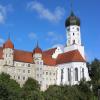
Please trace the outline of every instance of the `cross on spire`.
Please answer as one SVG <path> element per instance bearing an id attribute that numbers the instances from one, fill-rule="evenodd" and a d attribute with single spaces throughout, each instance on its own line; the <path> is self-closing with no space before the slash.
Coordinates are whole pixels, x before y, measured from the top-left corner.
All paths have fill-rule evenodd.
<path id="1" fill-rule="evenodd" d="M 70 7 L 72 13 L 73 11 L 73 0 L 70 0 Z"/>

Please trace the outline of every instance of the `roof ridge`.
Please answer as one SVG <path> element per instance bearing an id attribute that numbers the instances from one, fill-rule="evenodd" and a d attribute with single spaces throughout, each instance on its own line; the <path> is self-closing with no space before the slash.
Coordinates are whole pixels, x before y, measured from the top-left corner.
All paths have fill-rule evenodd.
<path id="1" fill-rule="evenodd" d="M 57 49 L 57 47 L 53 48 L 47 50 L 42 51 L 45 52 L 46 52 L 50 50 Z"/>
<path id="2" fill-rule="evenodd" d="M 32 53 L 31 51 L 22 50 L 16 49 L 13 50 L 15 51 L 19 51 L 23 52 Z"/>

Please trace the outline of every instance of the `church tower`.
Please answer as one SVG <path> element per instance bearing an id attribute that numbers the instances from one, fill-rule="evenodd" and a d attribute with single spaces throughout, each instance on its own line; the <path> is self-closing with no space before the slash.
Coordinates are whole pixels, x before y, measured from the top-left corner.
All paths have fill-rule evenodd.
<path id="1" fill-rule="evenodd" d="M 64 48 L 64 52 L 66 52 L 74 50 L 79 50 L 81 54 L 83 57 L 84 58 L 85 58 L 84 51 L 84 46 L 82 46 L 81 39 L 80 23 L 80 19 L 76 16 L 75 15 L 73 11 L 71 11 L 70 16 L 66 19 L 65 23 L 66 33 L 67 40 L 66 43 L 66 47 Z"/>
<path id="2" fill-rule="evenodd" d="M 67 46 L 70 46 L 75 44 L 78 45 L 81 45 L 81 38 L 80 34 L 81 36 L 80 29 L 80 19 L 79 18 L 75 16 L 73 12 L 71 12 L 70 17 L 69 15 L 68 20 L 67 18 L 65 24 L 66 30 L 67 40 L 67 44 L 66 42 Z"/>

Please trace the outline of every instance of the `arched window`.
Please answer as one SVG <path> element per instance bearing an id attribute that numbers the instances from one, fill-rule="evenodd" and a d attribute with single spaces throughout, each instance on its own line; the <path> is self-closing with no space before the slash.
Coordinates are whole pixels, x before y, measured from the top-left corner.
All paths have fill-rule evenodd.
<path id="1" fill-rule="evenodd" d="M 84 68 L 82 68 L 82 79 L 84 79 Z"/>
<path id="2" fill-rule="evenodd" d="M 62 68 L 61 71 L 61 84 L 63 81 L 63 73 L 64 73 Z"/>
<path id="3" fill-rule="evenodd" d="M 73 44 L 75 44 L 75 40 L 73 40 Z"/>
<path id="4" fill-rule="evenodd" d="M 78 68 L 75 68 L 75 81 L 78 81 Z"/>
<path id="5" fill-rule="evenodd" d="M 68 79 L 69 83 L 71 80 L 71 72 L 69 68 L 68 69 Z"/>

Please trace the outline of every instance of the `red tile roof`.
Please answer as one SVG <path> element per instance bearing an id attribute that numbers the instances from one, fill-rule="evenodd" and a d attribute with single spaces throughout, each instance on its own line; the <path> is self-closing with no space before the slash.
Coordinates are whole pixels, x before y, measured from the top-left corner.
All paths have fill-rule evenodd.
<path id="1" fill-rule="evenodd" d="M 54 53 L 57 48 L 54 48 L 47 50 L 42 53 L 45 55 L 50 55 L 50 56 Z"/>
<path id="2" fill-rule="evenodd" d="M 17 61 L 21 62 L 32 63 L 33 61 L 32 52 L 28 52 L 19 50 L 14 50 L 14 60 Z"/>
<path id="3" fill-rule="evenodd" d="M 3 48 L 12 48 L 13 50 L 14 46 L 11 40 L 9 39 L 3 44 Z"/>
<path id="4" fill-rule="evenodd" d="M 44 65 L 54 66 L 58 64 L 61 64 L 71 62 L 85 62 L 85 59 L 83 58 L 78 50 L 75 50 L 64 53 L 58 55 L 57 59 L 53 59 L 52 56 L 53 53 L 55 52 L 56 48 L 55 48 L 42 52 L 42 56 L 44 63 Z M 34 60 L 33 55 L 33 54 L 34 53 L 25 51 L 17 50 L 14 49 L 14 61 L 24 62 L 29 63 L 33 63 L 33 58 Z M 4 48 L 0 47 L 0 59 L 4 58 L 2 57 L 3 53 L 3 49 Z"/>
<path id="5" fill-rule="evenodd" d="M 37 47 L 33 50 L 34 55 L 35 53 L 39 53 L 42 54 L 42 52 L 41 48 Z"/>
<path id="6" fill-rule="evenodd" d="M 45 65 L 53 66 L 56 65 L 56 59 L 52 59 L 52 56 L 48 55 L 44 55 L 43 53 L 43 57 L 42 57 L 44 62 L 44 66 Z"/>
<path id="7" fill-rule="evenodd" d="M 64 53 L 58 55 L 57 60 L 57 64 L 59 64 L 71 62 L 85 62 L 85 59 L 83 58 L 78 50 L 75 50 L 71 51 Z"/>

